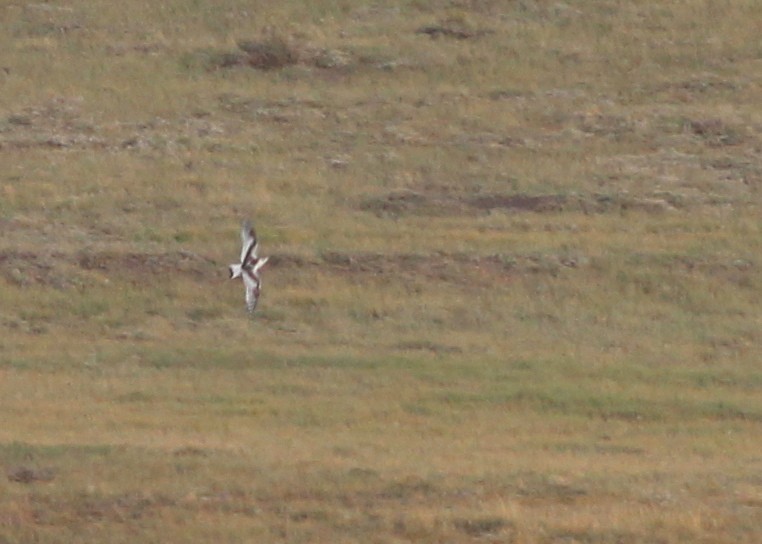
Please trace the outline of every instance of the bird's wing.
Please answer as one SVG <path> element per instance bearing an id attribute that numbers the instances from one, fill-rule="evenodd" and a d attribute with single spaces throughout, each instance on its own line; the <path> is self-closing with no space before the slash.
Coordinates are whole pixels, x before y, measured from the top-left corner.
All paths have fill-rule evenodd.
<path id="1" fill-rule="evenodd" d="M 260 281 L 255 277 L 254 277 L 250 271 L 245 269 L 242 274 L 242 277 L 245 285 L 246 299 L 246 305 L 247 309 L 250 313 L 253 312 L 257 304 L 260 292 Z"/>
<path id="2" fill-rule="evenodd" d="M 256 257 L 257 249 L 257 240 L 256 231 L 249 221 L 247 220 L 243 222 L 241 232 L 242 249 L 241 256 L 241 264 L 246 265 L 248 260 L 253 257 Z"/>
<path id="3" fill-rule="evenodd" d="M 259 278 L 259 270 L 266 264 L 269 259 L 269 256 L 268 256 L 256 260 L 253 265 L 252 269 L 252 273 L 253 273 L 255 277 Z"/>

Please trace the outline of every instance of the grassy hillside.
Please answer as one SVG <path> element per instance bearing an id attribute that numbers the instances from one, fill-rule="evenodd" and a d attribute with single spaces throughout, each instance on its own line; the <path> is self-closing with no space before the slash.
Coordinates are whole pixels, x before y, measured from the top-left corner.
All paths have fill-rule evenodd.
<path id="1" fill-rule="evenodd" d="M 762 539 L 762 272 L 762 43 L 759 38 L 762 4 L 755 1 L 506 1 L 314 2 L 71 0 L 56 2 L 6 2 L 0 10 L 0 306 L 0 542 L 271 542 L 756 543 Z M 243 216 L 254 219 L 268 263 L 261 302 L 252 319 L 244 311 L 243 286 L 228 280 L 226 266 L 239 252 L 238 227 Z"/>

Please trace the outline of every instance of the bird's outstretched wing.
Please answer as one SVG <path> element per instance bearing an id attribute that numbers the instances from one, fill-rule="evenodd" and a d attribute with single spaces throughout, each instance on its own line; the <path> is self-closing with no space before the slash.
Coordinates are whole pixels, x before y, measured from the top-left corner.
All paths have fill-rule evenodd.
<path id="1" fill-rule="evenodd" d="M 246 305 L 248 312 L 252 313 L 256 307 L 260 293 L 260 280 L 252 274 L 250 270 L 244 269 L 242 275 L 245 287 L 245 291 Z"/>
<path id="2" fill-rule="evenodd" d="M 260 275 L 259 271 L 268 261 L 270 257 L 267 256 L 262 258 L 257 258 L 251 262 L 252 266 L 251 268 L 252 274 L 256 277 L 254 278 L 260 279 Z"/>
<path id="3" fill-rule="evenodd" d="M 250 221 L 247 220 L 242 223 L 241 236 L 242 245 L 241 258 L 241 265 L 245 266 L 251 258 L 256 258 L 258 246 L 256 232 Z"/>

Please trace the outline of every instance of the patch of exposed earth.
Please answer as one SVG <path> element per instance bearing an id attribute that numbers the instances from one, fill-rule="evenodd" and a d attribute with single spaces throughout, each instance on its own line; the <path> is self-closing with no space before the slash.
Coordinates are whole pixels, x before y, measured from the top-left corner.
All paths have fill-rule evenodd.
<path id="1" fill-rule="evenodd" d="M 366 277 L 414 278 L 458 284 L 487 285 L 510 280 L 520 275 L 535 274 L 557 275 L 566 269 L 605 267 L 598 257 L 591 257 L 578 252 L 512 254 L 506 253 L 483 255 L 439 252 L 430 254 L 327 251 L 319 255 L 309 256 L 290 253 L 272 254 L 268 267 L 274 273 L 303 273 Z M 181 275 L 199 282 L 218 282 L 227 278 L 227 265 L 189 251 L 154 253 L 95 251 L 37 253 L 28 251 L 0 250 L 0 276 L 10 283 L 20 286 L 45 285 L 60 289 L 80 287 L 93 281 L 93 274 L 122 281 L 138 283 L 148 279 Z M 747 259 L 724 260 L 717 258 L 703 258 L 680 255 L 664 256 L 643 254 L 631 256 L 632 265 L 662 268 L 690 273 L 699 273 L 743 283 L 757 271 L 755 263 Z"/>
<path id="2" fill-rule="evenodd" d="M 389 275 L 393 277 L 408 276 L 420 277 L 437 281 L 444 281 L 456 283 L 493 282 L 523 273 L 543 273 L 555 275 L 563 268 L 574 268 L 587 264 L 589 259 L 581 255 L 536 254 L 532 255 L 504 254 L 480 255 L 449 253 L 422 254 L 406 253 L 390 254 L 368 253 L 327 252 L 320 256 L 319 265 L 338 273 L 353 274 Z"/>
<path id="3" fill-rule="evenodd" d="M 687 205 L 686 200 L 669 193 L 661 193 L 646 197 L 637 197 L 624 193 L 612 195 L 604 194 L 531 194 L 519 193 L 509 194 L 493 193 L 455 194 L 447 192 L 405 190 L 391 192 L 387 194 L 366 199 L 359 203 L 359 208 L 382 216 L 479 214 L 499 210 L 511 212 L 528 212 L 543 213 L 575 211 L 585 213 L 600 213 L 634 210 L 652 213 L 668 212 Z"/>
<path id="4" fill-rule="evenodd" d="M 7 250 L 0 252 L 0 275 L 10 282 L 20 286 L 39 285 L 46 285 L 62 289 L 80 286 L 88 283 L 86 275 L 89 271 L 137 282 L 148 277 L 170 273 L 186 275 L 197 280 L 209 280 L 221 274 L 213 262 L 196 254 L 185 251 L 162 253 L 111 252 L 105 251 L 93 252 L 83 251 L 76 253 L 50 252 L 39 252 Z"/>
<path id="5" fill-rule="evenodd" d="M 313 273 L 366 276 L 415 277 L 458 283 L 465 282 L 494 282 L 521 273 L 541 273 L 556 274 L 560 269 L 582 266 L 588 262 L 586 257 L 566 255 L 475 255 L 442 253 L 428 254 L 401 253 L 391 254 L 329 251 L 317 256 L 308 256 L 284 253 L 272 255 L 267 268 L 290 273 L 308 270 Z M 100 251 L 84 251 L 69 254 L 60 252 L 40 253 L 26 251 L 0 250 L 0 275 L 9 282 L 20 286 L 45 285 L 63 289 L 85 285 L 92 280 L 92 274 L 124 281 L 141 282 L 151 277 L 165 277 L 169 274 L 186 276 L 201 282 L 215 282 L 227 277 L 227 265 L 191 252 L 144 253 Z"/>

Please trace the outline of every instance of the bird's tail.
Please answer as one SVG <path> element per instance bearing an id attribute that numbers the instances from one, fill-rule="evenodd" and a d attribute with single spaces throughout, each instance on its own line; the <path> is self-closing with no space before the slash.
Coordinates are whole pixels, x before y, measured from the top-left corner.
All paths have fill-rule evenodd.
<path id="1" fill-rule="evenodd" d="M 233 279 L 241 276 L 242 268 L 240 264 L 232 264 L 229 266 L 230 278 Z"/>

